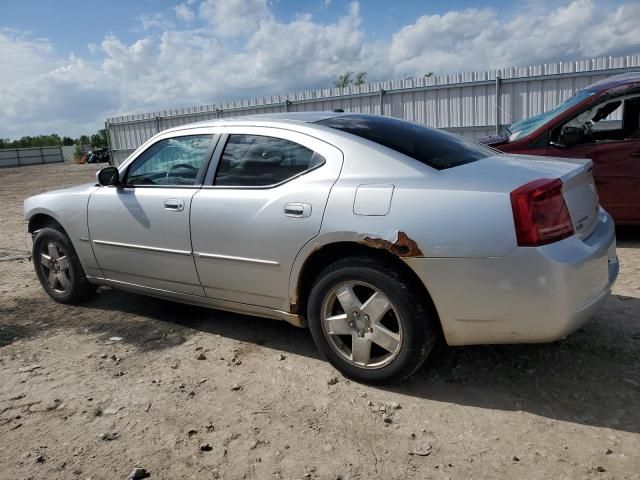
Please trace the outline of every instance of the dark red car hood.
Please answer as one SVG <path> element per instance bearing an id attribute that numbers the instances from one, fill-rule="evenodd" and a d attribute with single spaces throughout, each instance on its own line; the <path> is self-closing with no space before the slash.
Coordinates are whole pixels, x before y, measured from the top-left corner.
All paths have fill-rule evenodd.
<path id="1" fill-rule="evenodd" d="M 507 136 L 501 135 L 491 135 L 489 136 L 481 137 L 475 140 L 479 143 L 490 146 L 494 147 L 508 143 L 509 139 Z"/>

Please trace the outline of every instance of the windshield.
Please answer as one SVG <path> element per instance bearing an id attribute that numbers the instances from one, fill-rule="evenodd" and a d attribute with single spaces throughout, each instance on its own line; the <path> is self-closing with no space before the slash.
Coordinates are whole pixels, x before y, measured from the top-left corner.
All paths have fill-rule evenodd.
<path id="1" fill-rule="evenodd" d="M 525 136 L 534 131 L 541 126 L 559 115 L 569 109 L 596 93 L 595 91 L 585 89 L 577 92 L 570 98 L 553 109 L 532 117 L 520 121 L 512 124 L 507 130 L 509 136 L 509 140 L 513 141 L 520 137 Z"/>

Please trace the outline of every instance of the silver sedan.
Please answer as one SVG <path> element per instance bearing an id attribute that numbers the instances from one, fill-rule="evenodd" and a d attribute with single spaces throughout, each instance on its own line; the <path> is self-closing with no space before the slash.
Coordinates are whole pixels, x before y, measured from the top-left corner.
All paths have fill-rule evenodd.
<path id="1" fill-rule="evenodd" d="M 449 345 L 554 341 L 570 333 L 592 317 L 609 292 L 618 271 L 612 218 L 599 206 L 589 161 L 506 155 L 448 133 L 388 117 L 355 114 L 307 113 L 258 116 L 186 125 L 164 131 L 143 144 L 119 168 L 108 167 L 98 172 L 98 182 L 35 196 L 25 200 L 24 210 L 33 239 L 34 270 L 47 293 L 59 303 L 77 303 L 87 298 L 100 284 L 182 302 L 288 321 L 296 326 L 308 326 L 320 351 L 343 374 L 368 383 L 405 379 L 424 362 L 440 334 Z"/>

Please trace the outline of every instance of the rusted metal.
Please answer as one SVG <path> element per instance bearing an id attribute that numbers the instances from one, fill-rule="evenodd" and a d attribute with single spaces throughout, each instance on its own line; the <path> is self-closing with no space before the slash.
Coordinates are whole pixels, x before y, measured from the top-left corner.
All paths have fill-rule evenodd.
<path id="1" fill-rule="evenodd" d="M 373 248 L 386 250 L 399 257 L 420 257 L 424 255 L 416 242 L 412 239 L 403 231 L 385 233 L 378 236 L 373 233 L 367 234 L 358 242 Z M 289 296 L 289 308 L 288 313 L 299 318 L 299 322 L 296 326 L 306 326 L 306 320 L 300 313 L 302 309 L 300 308 L 302 283 L 299 278 L 297 287 L 294 293 Z M 319 244 L 315 244 L 306 256 L 308 261 L 314 253 L 323 247 Z M 383 238 L 385 236 L 394 240 L 393 241 Z M 289 323 L 297 324 L 290 321 Z"/>
<path id="2" fill-rule="evenodd" d="M 415 241 L 406 235 L 406 233 L 402 231 L 398 231 L 396 240 L 393 242 L 383 238 L 374 238 L 368 236 L 364 238 L 363 243 L 368 246 L 379 249 L 384 249 L 397 256 L 402 257 L 419 257 L 424 255 Z"/>

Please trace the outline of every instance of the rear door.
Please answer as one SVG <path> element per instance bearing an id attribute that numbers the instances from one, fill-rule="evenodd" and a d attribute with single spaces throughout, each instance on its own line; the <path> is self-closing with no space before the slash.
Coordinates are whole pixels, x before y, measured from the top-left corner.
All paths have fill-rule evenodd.
<path id="1" fill-rule="evenodd" d="M 88 219 L 90 235 L 95 255 L 104 277 L 113 281 L 193 295 L 204 295 L 196 271 L 192 254 L 189 221 L 192 198 L 200 186 L 213 150 L 215 138 L 211 133 L 187 134 L 174 133 L 172 137 L 162 138 L 150 146 L 133 161 L 122 175 L 122 185 L 115 187 L 102 187 L 90 196 L 88 208 Z"/>
<path id="2" fill-rule="evenodd" d="M 293 262 L 301 247 L 318 234 L 330 190 L 339 175 L 342 164 L 342 153 L 335 147 L 315 138 L 300 133 L 282 129 L 258 127 L 225 127 L 214 157 L 219 159 L 216 166 L 213 161 L 203 187 L 192 199 L 191 226 L 194 255 L 200 279 L 207 297 L 289 311 L 288 294 L 289 278 Z"/>

